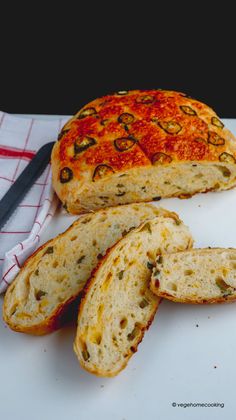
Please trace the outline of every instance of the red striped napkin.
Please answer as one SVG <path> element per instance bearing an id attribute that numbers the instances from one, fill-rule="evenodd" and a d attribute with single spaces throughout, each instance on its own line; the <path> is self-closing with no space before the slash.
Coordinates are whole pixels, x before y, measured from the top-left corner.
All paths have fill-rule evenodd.
<path id="1" fill-rule="evenodd" d="M 57 206 L 58 202 L 51 185 L 51 170 L 49 164 L 44 172 L 33 186 L 29 192 L 24 198 L 10 219 L 0 231 L 0 293 L 5 291 L 16 275 L 26 258 L 37 248 L 41 234 L 48 224 L 53 216 Z M 59 131 L 68 119 L 68 117 L 58 117 L 51 119 L 42 119 L 38 117 L 18 117 L 0 112 L 0 200 L 41 146 L 48 142 L 56 140 Z"/>

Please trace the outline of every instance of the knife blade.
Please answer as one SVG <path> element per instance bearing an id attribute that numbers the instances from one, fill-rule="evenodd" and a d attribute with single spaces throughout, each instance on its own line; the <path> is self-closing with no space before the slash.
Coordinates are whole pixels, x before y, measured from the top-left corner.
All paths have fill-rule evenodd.
<path id="1" fill-rule="evenodd" d="M 25 195 L 29 190 L 37 179 L 43 172 L 47 165 L 50 161 L 51 153 L 54 143 L 55 142 L 50 142 L 41 147 L 33 158 L 16 180 L 0 201 L 0 229 L 3 227 Z"/>

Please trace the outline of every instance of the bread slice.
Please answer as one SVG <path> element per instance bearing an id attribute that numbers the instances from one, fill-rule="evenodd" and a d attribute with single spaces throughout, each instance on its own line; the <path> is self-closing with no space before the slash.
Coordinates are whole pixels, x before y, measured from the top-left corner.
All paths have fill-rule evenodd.
<path id="1" fill-rule="evenodd" d="M 148 289 L 153 265 L 157 254 L 161 252 L 171 252 L 183 250 L 192 246 L 192 238 L 187 227 L 174 215 L 155 217 L 129 233 L 109 250 L 100 262 L 85 287 L 84 296 L 81 301 L 78 317 L 78 325 L 76 337 L 74 344 L 74 349 L 82 366 L 88 371 L 99 376 L 114 376 L 125 367 L 132 354 L 137 351 L 137 347 L 151 323 L 155 314 L 160 300 Z"/>
<path id="2" fill-rule="evenodd" d="M 3 315 L 5 321 L 14 331 L 36 334 L 43 334 L 54 330 L 60 326 L 70 305 L 78 296 L 94 268 L 107 249 L 117 242 L 131 228 L 137 227 L 143 222 L 156 216 L 169 214 L 168 211 L 155 207 L 149 204 L 133 204 L 106 209 L 85 215 L 79 219 L 65 232 L 45 244 L 40 248 L 27 260 L 13 283 L 8 289 L 4 300 Z"/>
<path id="3" fill-rule="evenodd" d="M 215 303 L 232 301 L 236 299 L 236 249 L 223 249 L 219 248 L 211 249 L 193 249 L 189 251 L 180 252 L 169 255 L 165 254 L 158 256 L 156 267 L 153 271 L 151 282 L 151 289 L 157 296 L 166 298 L 177 302 L 197 304 L 200 303 Z"/>
<path id="4" fill-rule="evenodd" d="M 54 189 L 68 211 L 76 214 L 105 207 L 135 202 L 150 201 L 166 197 L 174 197 L 187 198 L 199 192 L 226 190 L 236 186 L 236 140 L 232 133 L 226 129 L 213 110 L 206 105 L 179 92 L 159 90 L 135 90 L 105 96 L 94 100 L 81 109 L 63 128 L 52 151 L 52 169 Z"/>

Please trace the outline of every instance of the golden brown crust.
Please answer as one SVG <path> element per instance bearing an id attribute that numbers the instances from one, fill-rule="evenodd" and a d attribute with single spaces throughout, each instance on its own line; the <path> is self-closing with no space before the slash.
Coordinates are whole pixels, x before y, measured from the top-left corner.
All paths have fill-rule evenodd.
<path id="1" fill-rule="evenodd" d="M 25 325 L 17 325 L 12 322 L 11 318 L 6 317 L 6 312 L 4 308 L 4 303 L 3 306 L 3 319 L 9 326 L 13 331 L 35 335 L 43 335 L 48 334 L 60 328 L 68 322 L 76 318 L 75 313 L 76 315 L 77 308 L 79 304 L 79 297 L 80 296 L 76 295 L 61 304 L 46 321 L 43 321 L 34 325 L 29 326 Z"/>
<path id="2" fill-rule="evenodd" d="M 54 148 L 53 159 L 59 164 L 57 179 L 66 188 L 72 178 L 82 181 L 88 179 L 95 182 L 110 173 L 117 173 L 125 171 L 131 168 L 184 161 L 206 161 L 217 162 L 229 159 L 236 162 L 236 153 L 235 140 L 232 134 L 225 128 L 212 109 L 200 102 L 190 98 L 179 92 L 156 90 L 137 91 L 131 91 L 124 95 L 114 94 L 92 101 L 76 114 L 63 128 L 59 136 L 60 140 Z"/>
<path id="3" fill-rule="evenodd" d="M 165 292 L 161 292 L 162 291 L 158 292 L 158 294 L 159 297 L 165 298 L 172 301 L 177 303 L 196 304 L 201 304 L 230 303 L 235 301 L 236 300 L 236 296 L 229 296 L 207 299 L 203 299 L 197 298 L 191 299 L 185 298 L 187 299 L 178 298 L 169 294 Z M 153 291 L 154 290 L 151 286 L 151 290 Z"/>

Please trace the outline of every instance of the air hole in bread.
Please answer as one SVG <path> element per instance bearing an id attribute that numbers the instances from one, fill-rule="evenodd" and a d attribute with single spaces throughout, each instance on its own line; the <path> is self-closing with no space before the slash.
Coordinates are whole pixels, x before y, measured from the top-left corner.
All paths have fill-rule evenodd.
<path id="1" fill-rule="evenodd" d="M 114 259 L 113 264 L 116 265 L 117 265 L 120 260 L 120 257 L 118 256 Z"/>
<path id="2" fill-rule="evenodd" d="M 58 261 L 55 260 L 52 265 L 53 268 L 57 268 L 58 264 L 59 265 Z"/>
<path id="3" fill-rule="evenodd" d="M 82 224 L 88 224 L 86 223 L 90 222 L 91 218 L 88 217 L 81 221 Z"/>
<path id="4" fill-rule="evenodd" d="M 81 264 L 84 259 L 85 259 L 85 255 L 83 255 L 77 260 L 77 264 Z"/>
<path id="5" fill-rule="evenodd" d="M 194 271 L 190 269 L 188 269 L 184 271 L 184 275 L 187 276 L 194 274 Z"/>
<path id="6" fill-rule="evenodd" d="M 56 280 L 57 283 L 62 283 L 63 281 L 64 280 L 65 280 L 67 276 L 64 274 L 60 274 L 62 275 L 58 275 L 55 280 Z"/>
<path id="7" fill-rule="evenodd" d="M 38 302 L 39 301 L 48 293 L 42 290 L 39 290 L 35 289 L 34 292 L 35 298 Z"/>
<path id="8" fill-rule="evenodd" d="M 135 260 L 131 260 L 130 262 L 129 260 L 128 266 L 131 266 L 135 264 L 137 262 Z"/>
<path id="9" fill-rule="evenodd" d="M 71 241 L 75 241 L 78 237 L 76 236 L 74 236 L 70 238 Z"/>
<path id="10" fill-rule="evenodd" d="M 100 332 L 96 331 L 91 338 L 91 341 L 95 344 L 100 345 L 102 340 L 102 336 Z"/>
<path id="11" fill-rule="evenodd" d="M 117 340 L 116 336 L 113 335 L 112 338 L 113 343 L 117 348 L 118 346 Z"/>
<path id="12" fill-rule="evenodd" d="M 139 307 L 142 309 L 146 308 L 149 304 L 149 301 L 147 299 L 143 298 L 139 303 Z"/>
<path id="13" fill-rule="evenodd" d="M 194 175 L 195 180 L 196 179 L 202 178 L 204 175 L 201 173 Z M 192 180 L 194 183 L 194 179 Z"/>
<path id="14" fill-rule="evenodd" d="M 136 322 L 134 327 L 132 331 L 127 335 L 127 339 L 130 341 L 133 341 L 139 334 L 140 336 L 141 330 L 141 325 L 137 322 Z"/>
<path id="15" fill-rule="evenodd" d="M 127 335 L 127 339 L 130 341 L 133 341 L 139 333 L 140 331 L 138 327 L 134 327 L 134 329 Z"/>
<path id="16" fill-rule="evenodd" d="M 111 282 L 112 277 L 112 273 L 111 272 L 109 273 L 108 274 L 105 279 L 101 286 L 101 289 L 104 291 L 106 291 L 108 288 Z"/>
<path id="17" fill-rule="evenodd" d="M 120 324 L 120 328 L 122 329 L 126 328 L 128 321 L 126 317 L 125 317 L 121 319 Z"/>
<path id="18" fill-rule="evenodd" d="M 236 270 L 236 263 L 232 262 L 231 264 L 230 262 L 230 267 Z"/>
<path id="19" fill-rule="evenodd" d="M 124 270 L 122 270 L 118 272 L 118 279 L 121 280 L 123 279 L 124 274 Z"/>
<path id="20" fill-rule="evenodd" d="M 228 168 L 224 166 L 216 165 L 217 169 L 221 172 L 223 176 L 227 178 L 231 176 L 231 172 Z"/>
<path id="21" fill-rule="evenodd" d="M 167 287 L 168 289 L 173 291 L 177 291 L 177 285 L 175 283 L 171 282 L 170 281 L 167 285 Z"/>
<path id="22" fill-rule="evenodd" d="M 82 356 L 85 362 L 86 361 L 90 358 L 90 355 L 88 351 L 87 352 L 87 348 L 82 351 Z"/>
<path id="23" fill-rule="evenodd" d="M 103 313 L 104 307 L 103 303 L 102 305 L 101 303 L 98 308 L 97 314 L 98 320 L 99 322 L 101 318 Z"/>

